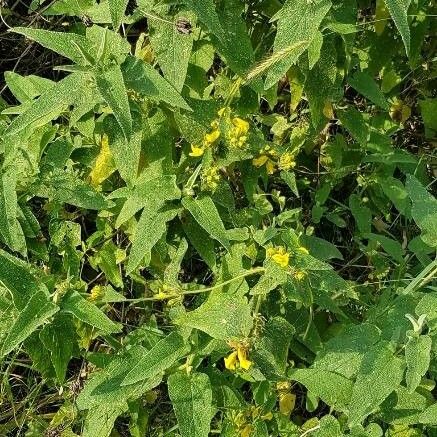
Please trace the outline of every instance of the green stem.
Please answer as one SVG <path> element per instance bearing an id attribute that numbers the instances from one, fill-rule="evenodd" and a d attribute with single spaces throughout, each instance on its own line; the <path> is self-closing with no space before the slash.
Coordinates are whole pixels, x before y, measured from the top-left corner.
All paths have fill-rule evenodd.
<path id="1" fill-rule="evenodd" d="M 215 290 L 223 287 L 231 283 L 244 278 L 256 274 L 265 272 L 265 267 L 256 267 L 242 274 L 220 283 L 210 287 L 202 288 L 198 289 L 181 291 L 182 292 L 167 295 L 167 296 L 159 298 L 154 297 L 150 297 L 131 299 L 127 299 L 124 301 L 131 302 L 155 301 L 166 300 L 171 299 L 186 295 L 198 294 Z"/>

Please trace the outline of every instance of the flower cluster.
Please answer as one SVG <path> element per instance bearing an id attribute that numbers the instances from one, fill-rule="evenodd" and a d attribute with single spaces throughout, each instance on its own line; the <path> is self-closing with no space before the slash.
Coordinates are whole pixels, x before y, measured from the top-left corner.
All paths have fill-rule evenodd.
<path id="1" fill-rule="evenodd" d="M 210 167 L 204 170 L 201 175 L 202 187 L 203 190 L 214 192 L 217 189 L 218 183 L 220 180 L 220 175 L 218 167 L 214 166 L 210 166 Z"/>
<path id="2" fill-rule="evenodd" d="M 283 246 L 279 246 L 275 247 L 271 247 L 267 249 L 266 254 L 267 252 L 267 257 L 270 258 L 280 266 L 284 268 L 288 266 L 290 255 Z"/>
<path id="3" fill-rule="evenodd" d="M 252 405 L 246 409 L 241 411 L 231 413 L 231 419 L 234 425 L 237 428 L 239 437 L 248 437 L 253 435 L 254 429 L 253 423 L 258 420 L 267 421 L 273 419 L 273 414 L 270 412 L 263 414 L 261 407 L 256 407 Z"/>
<path id="4" fill-rule="evenodd" d="M 280 413 L 288 417 L 294 409 L 296 400 L 296 395 L 291 392 L 291 385 L 289 381 L 277 382 L 276 388 L 278 393 L 279 401 L 279 407 Z"/>
<path id="5" fill-rule="evenodd" d="M 217 141 L 220 136 L 220 131 L 217 126 L 211 130 L 212 131 L 204 135 L 203 141 L 201 146 L 193 145 L 192 143 L 191 147 L 191 151 L 188 156 L 195 157 L 199 157 L 203 155 L 205 150 L 210 147 Z"/>
<path id="6" fill-rule="evenodd" d="M 237 117 L 232 117 L 230 109 L 226 107 L 220 109 L 218 112 L 218 117 L 211 122 L 211 131 L 204 135 L 201 145 L 192 144 L 189 156 L 194 157 L 199 157 L 203 155 L 206 149 L 214 145 L 221 136 L 221 131 L 225 132 L 226 139 L 227 139 L 231 148 L 244 148 L 247 142 L 247 135 L 249 131 L 249 123 L 244 119 Z"/>
<path id="7" fill-rule="evenodd" d="M 240 148 L 240 149 L 245 147 L 247 142 L 247 136 L 249 129 L 249 123 L 245 120 L 238 117 L 231 118 L 231 126 L 227 133 L 227 137 L 229 141 L 230 146 L 234 148 Z"/>
<path id="8" fill-rule="evenodd" d="M 97 285 L 92 288 L 88 297 L 89 300 L 91 301 L 95 301 L 104 296 L 105 292 L 105 287 L 101 285 Z"/>
<path id="9" fill-rule="evenodd" d="M 294 155 L 290 152 L 286 152 L 280 155 L 271 146 L 267 145 L 261 151 L 258 157 L 253 159 L 252 164 L 256 167 L 262 167 L 264 164 L 266 167 L 267 174 L 273 174 L 277 169 L 282 170 L 289 170 L 293 169 L 296 165 Z"/>
<path id="10" fill-rule="evenodd" d="M 235 344 L 231 343 L 230 345 L 234 348 L 234 351 L 230 353 L 227 357 L 224 358 L 224 362 L 226 369 L 234 371 L 238 368 L 245 370 L 248 370 L 252 366 L 252 362 L 247 358 L 248 354 L 248 347 L 241 343 Z"/>

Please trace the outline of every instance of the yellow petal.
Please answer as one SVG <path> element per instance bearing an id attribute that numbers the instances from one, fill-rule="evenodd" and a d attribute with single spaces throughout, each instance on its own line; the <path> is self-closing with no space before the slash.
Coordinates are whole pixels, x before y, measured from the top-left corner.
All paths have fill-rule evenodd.
<path id="1" fill-rule="evenodd" d="M 112 154 L 109 145 L 108 137 L 105 133 L 102 137 L 100 147 L 101 145 L 100 151 L 97 157 L 93 168 L 90 173 L 90 182 L 93 187 L 97 187 L 99 185 L 111 175 L 115 170 L 115 166 Z"/>
<path id="2" fill-rule="evenodd" d="M 276 168 L 275 165 L 275 163 L 271 160 L 269 159 L 266 164 L 267 175 L 268 173 L 269 175 L 274 173 Z"/>
<path id="3" fill-rule="evenodd" d="M 246 425 L 240 432 L 240 437 L 250 437 L 252 433 L 253 429 L 252 425 Z"/>
<path id="4" fill-rule="evenodd" d="M 269 159 L 268 156 L 264 155 L 262 155 L 258 157 L 253 159 L 252 162 L 252 164 L 256 167 L 260 167 L 264 165 L 267 161 Z"/>
<path id="5" fill-rule="evenodd" d="M 277 253 L 273 255 L 272 258 L 276 263 L 282 267 L 287 267 L 289 262 L 289 254 L 287 253 L 283 254 Z"/>
<path id="6" fill-rule="evenodd" d="M 229 370 L 234 370 L 236 369 L 237 357 L 237 351 L 233 351 L 229 356 L 224 358 L 224 360 L 225 368 Z"/>
<path id="7" fill-rule="evenodd" d="M 249 123 L 245 120 L 242 119 L 238 117 L 234 117 L 232 121 L 233 124 L 237 129 L 238 136 L 245 135 L 249 130 Z"/>
<path id="8" fill-rule="evenodd" d="M 294 280 L 295 278 L 298 281 L 302 281 L 307 275 L 306 271 L 298 270 L 293 273 Z"/>
<path id="9" fill-rule="evenodd" d="M 189 154 L 189 156 L 194 157 L 199 157 L 203 155 L 204 151 L 204 149 L 203 148 L 192 145 L 191 146 L 191 151 Z"/>
<path id="10" fill-rule="evenodd" d="M 303 254 L 308 255 L 309 253 L 309 252 L 305 247 L 301 246 L 298 249 L 298 251 L 302 253 Z"/>
<path id="11" fill-rule="evenodd" d="M 288 392 L 289 393 L 280 393 L 279 396 L 279 407 L 280 413 L 286 416 L 289 416 L 294 409 L 296 400 L 296 395 Z"/>
<path id="12" fill-rule="evenodd" d="M 220 132 L 217 128 L 210 133 L 209 133 L 204 136 L 204 141 L 209 144 L 211 144 L 215 142 L 220 136 Z"/>
<path id="13" fill-rule="evenodd" d="M 240 368 L 247 370 L 251 367 L 252 363 L 251 361 L 247 359 L 247 352 L 245 348 L 239 347 L 237 350 L 239 365 L 240 363 Z"/>

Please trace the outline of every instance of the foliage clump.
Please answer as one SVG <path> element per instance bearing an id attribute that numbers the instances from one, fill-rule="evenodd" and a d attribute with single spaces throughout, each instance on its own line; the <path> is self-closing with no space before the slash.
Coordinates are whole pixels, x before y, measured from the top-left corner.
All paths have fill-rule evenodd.
<path id="1" fill-rule="evenodd" d="M 0 435 L 49 436 L 259 436 L 434 436 L 437 431 L 436 379 L 437 375 L 437 295 L 436 291 L 437 205 L 434 192 L 437 125 L 435 6 L 426 0 L 171 0 L 56 0 L 50 3 L 1 6 L 2 20 L 12 26 L 5 39 L 23 50 L 18 64 L 5 68 L 0 120 L 0 353 L 1 364 Z M 56 74 L 27 60 L 39 49 Z"/>

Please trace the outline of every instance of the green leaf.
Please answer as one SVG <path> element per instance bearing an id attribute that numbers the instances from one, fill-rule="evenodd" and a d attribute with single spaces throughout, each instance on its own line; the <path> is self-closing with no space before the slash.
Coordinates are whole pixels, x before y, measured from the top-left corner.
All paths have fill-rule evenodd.
<path id="1" fill-rule="evenodd" d="M 417 337 L 410 337 L 405 347 L 405 355 L 407 367 L 406 378 L 406 382 L 410 393 L 414 392 L 421 382 L 421 379 L 427 371 L 430 364 L 430 357 L 432 342 L 431 336 L 425 335 L 421 335 Z"/>
<path id="2" fill-rule="evenodd" d="M 59 383 L 63 383 L 65 378 L 68 364 L 73 355 L 74 346 L 76 341 L 74 327 L 70 321 L 69 317 L 62 316 L 62 314 L 58 314 L 54 319 L 52 323 L 44 326 L 39 335 L 44 346 L 50 353 L 51 361 L 55 370 L 57 379 Z"/>
<path id="3" fill-rule="evenodd" d="M 436 402 L 430 406 L 423 411 L 419 416 L 419 422 L 424 424 L 433 425 L 437 425 L 437 402 Z"/>
<path id="4" fill-rule="evenodd" d="M 392 18 L 403 40 L 407 55 L 408 57 L 410 54 L 410 32 L 408 22 L 408 10 L 411 0 L 385 0 L 386 7 L 389 11 Z"/>
<path id="5" fill-rule="evenodd" d="M 353 76 L 348 78 L 349 83 L 356 91 L 364 96 L 376 105 L 388 111 L 389 107 L 388 102 L 375 81 L 370 75 L 364 72 L 356 72 Z"/>
<path id="6" fill-rule="evenodd" d="M 356 376 L 359 370 L 363 356 L 380 338 L 380 330 L 375 326 L 368 323 L 364 323 L 357 325 L 352 325 L 344 328 L 343 331 L 325 343 L 323 350 L 319 352 L 313 364 L 315 368 L 322 369 L 340 374 L 348 378 L 352 378 Z"/>
<path id="7" fill-rule="evenodd" d="M 404 262 L 403 255 L 404 255 L 404 251 L 400 243 L 397 241 L 382 235 L 369 233 L 370 234 L 364 234 L 363 237 L 369 239 L 369 240 L 378 242 L 384 250 L 388 254 L 397 262 L 401 264 Z"/>
<path id="8" fill-rule="evenodd" d="M 355 194 L 351 194 L 349 197 L 349 207 L 357 225 L 358 229 L 361 234 L 369 233 L 372 227 L 372 213 L 368 207 L 364 205 L 360 197 Z"/>
<path id="9" fill-rule="evenodd" d="M 172 332 L 153 346 L 138 362 L 132 362 L 131 368 L 123 380 L 121 385 L 124 386 L 137 383 L 144 380 L 154 377 L 166 370 L 187 353 L 187 346 L 183 337 L 176 332 Z"/>
<path id="10" fill-rule="evenodd" d="M 13 120 L 4 133 L 5 136 L 11 137 L 15 136 L 24 130 L 30 127 L 34 128 L 42 126 L 51 120 L 59 116 L 62 111 L 75 101 L 78 95 L 86 84 L 84 75 L 80 73 L 73 73 L 63 79 L 45 91 L 37 100 L 33 101 L 31 105 L 28 109 Z"/>
<path id="11" fill-rule="evenodd" d="M 11 31 L 20 34 L 61 55 L 66 57 L 79 64 L 83 65 L 87 65 L 90 63 L 83 51 L 88 51 L 90 47 L 89 41 L 84 36 L 71 32 L 57 32 L 40 29 L 36 29 L 25 27 L 14 27 Z M 73 91 L 71 97 L 75 95 Z"/>
<path id="12" fill-rule="evenodd" d="M 209 378 L 205 373 L 194 373 L 188 374 L 179 372 L 171 375 L 168 379 L 168 389 L 178 423 L 181 437 L 208 437 L 210 430 L 210 423 L 213 415 L 212 398 L 212 390 Z"/>
<path id="13" fill-rule="evenodd" d="M 17 177 L 17 172 L 11 168 L 6 170 L 2 175 L 0 172 L 0 234 L 7 246 L 12 250 L 26 255 L 26 241 L 22 229 L 18 220 L 17 195 L 16 191 Z"/>
<path id="14" fill-rule="evenodd" d="M 171 84 L 164 79 L 152 66 L 139 59 L 132 56 L 128 56 L 122 67 L 123 74 L 126 86 L 132 89 L 142 95 L 150 98 L 156 101 L 161 101 L 173 106 L 181 108 L 190 111 L 192 110 L 185 101 Z"/>
<path id="15" fill-rule="evenodd" d="M 214 0 L 205 0 L 200 2 L 196 0 L 185 0 L 185 4 L 187 4 L 196 14 L 199 20 L 205 24 L 211 34 L 215 36 L 219 39 L 224 39 L 224 31 L 221 25 L 220 20 L 217 14 Z"/>
<path id="16" fill-rule="evenodd" d="M 198 253 L 208 266 L 209 268 L 213 270 L 216 264 L 216 260 L 214 240 L 209 238 L 209 234 L 204 230 L 198 226 L 196 221 L 190 216 L 181 218 L 182 227 L 190 242 Z"/>
<path id="17" fill-rule="evenodd" d="M 184 84 L 187 72 L 188 64 L 191 54 L 194 37 L 192 33 L 188 34 L 180 33 L 174 23 L 181 17 L 189 20 L 193 26 L 194 17 L 191 13 L 179 12 L 177 15 L 169 16 L 170 21 L 151 20 L 151 31 L 149 36 L 152 46 L 160 67 L 164 74 L 164 76 L 174 87 L 176 91 L 181 92 Z"/>
<path id="18" fill-rule="evenodd" d="M 133 129 L 131 137 L 129 141 L 127 141 L 123 134 L 121 127 L 113 116 L 107 116 L 104 120 L 104 128 L 105 132 L 108 136 L 109 146 L 118 170 L 121 176 L 129 186 L 133 184 L 137 177 L 138 173 L 141 148 L 142 133 L 141 118 L 137 113 L 133 113 Z"/>
<path id="19" fill-rule="evenodd" d="M 399 385 L 402 381 L 405 369 L 404 361 L 394 355 L 387 342 L 382 341 L 366 352 L 361 365 L 353 389 L 349 409 L 349 422 L 351 426 L 360 424 L 368 415 L 375 411 L 378 407 Z"/>
<path id="20" fill-rule="evenodd" d="M 106 334 L 108 334 L 121 331 L 121 325 L 112 321 L 95 305 L 83 297 L 76 291 L 72 291 L 62 298 L 61 309 L 63 312 L 71 314 L 78 319 L 92 326 Z"/>
<path id="21" fill-rule="evenodd" d="M 319 397 L 327 404 L 333 408 L 340 411 L 346 411 L 346 406 L 350 400 L 353 385 L 352 381 L 339 374 L 322 369 L 318 369 L 307 368 L 305 369 L 292 369 L 288 375 L 291 380 L 296 381 L 304 385 L 310 392 Z"/>
<path id="22" fill-rule="evenodd" d="M 59 310 L 59 307 L 52 302 L 48 297 L 46 292 L 45 287 L 41 286 L 39 290 L 31 296 L 24 307 L 20 311 L 17 318 L 14 321 L 0 347 L 0 359 L 13 350 L 36 330 L 40 326 Z M 16 281 L 20 281 L 23 279 L 17 276 Z"/>
<path id="23" fill-rule="evenodd" d="M 122 22 L 125 15 L 125 11 L 128 3 L 128 0 L 108 0 L 110 13 L 113 27 L 114 31 L 118 30 Z"/>
<path id="24" fill-rule="evenodd" d="M 12 71 L 6 71 L 4 74 L 6 84 L 14 96 L 22 103 L 24 103 L 31 100 L 45 92 L 55 84 L 52 80 L 34 75 L 23 76 Z"/>
<path id="25" fill-rule="evenodd" d="M 255 350 L 251 356 L 266 378 L 274 380 L 285 376 L 285 372 L 287 364 L 289 346 L 295 331 L 294 327 L 281 317 L 275 317 L 268 320 L 263 330 L 262 336 L 256 341 Z"/>
<path id="26" fill-rule="evenodd" d="M 26 306 L 33 295 L 39 294 L 39 290 L 43 290 L 48 298 L 49 293 L 46 287 L 37 281 L 35 277 L 31 272 L 29 265 L 17 258 L 9 254 L 0 248 L 0 285 L 7 289 L 11 294 L 15 307 L 19 310 L 23 310 Z"/>
<path id="27" fill-rule="evenodd" d="M 128 405 L 126 404 L 122 406 L 110 404 L 102 404 L 96 406 L 91 410 L 88 413 L 85 419 L 84 427 L 81 436 L 84 437 L 93 437 L 97 436 L 102 437 L 108 437 L 111 435 L 114 425 L 115 419 L 128 409 Z"/>
<path id="28" fill-rule="evenodd" d="M 422 231 L 421 236 L 422 240 L 431 247 L 437 247 L 437 201 L 415 177 L 409 174 L 406 181 L 406 187 L 409 196 L 412 202 L 412 208 L 411 213 L 413 218 L 417 225 Z"/>
<path id="29" fill-rule="evenodd" d="M 249 334 L 253 324 L 253 320 L 250 307 L 245 297 L 228 293 L 215 291 L 211 294 L 205 303 L 193 311 L 184 314 L 176 320 L 176 323 L 182 326 L 188 326 L 205 332 L 213 338 L 228 341 L 234 339 L 246 338 Z"/>
<path id="30" fill-rule="evenodd" d="M 213 35 L 212 40 L 222 57 L 225 58 L 226 62 L 233 71 L 241 76 L 245 75 L 255 62 L 255 58 L 249 33 L 244 20 L 242 17 L 245 11 L 245 4 L 238 0 L 228 0 L 221 3 L 217 10 L 223 31 L 223 35 L 219 37 Z"/>
<path id="31" fill-rule="evenodd" d="M 205 196 L 195 199 L 188 196 L 182 198 L 182 204 L 190 213 L 197 222 L 210 236 L 218 241 L 229 251 L 230 244 L 221 218 L 213 201 L 209 196 Z"/>
<path id="32" fill-rule="evenodd" d="M 99 210 L 107 208 L 111 206 L 111 203 L 106 200 L 102 194 L 94 189 L 89 185 L 80 180 L 77 175 L 59 169 L 55 169 L 50 175 L 46 183 L 50 185 L 42 187 L 38 192 L 38 195 L 45 198 L 48 198 L 57 202 L 70 204 L 75 206 L 92 210 Z"/>
<path id="33" fill-rule="evenodd" d="M 161 380 L 161 376 L 157 376 L 140 383 L 128 385 L 123 384 L 123 379 L 133 366 L 146 356 L 148 352 L 144 347 L 138 345 L 134 345 L 114 357 L 104 369 L 93 374 L 86 384 L 84 388 L 77 398 L 77 405 L 80 410 L 84 410 L 88 409 L 91 413 L 98 405 L 106 406 L 109 410 L 114 407 L 120 407 L 124 410 L 127 410 L 127 401 L 136 399 L 144 393 L 159 384 Z"/>
<path id="34" fill-rule="evenodd" d="M 115 65 L 103 73 L 97 74 L 95 79 L 98 88 L 101 95 L 112 111 L 123 133 L 125 140 L 129 141 L 132 131 L 132 120 L 128 98 L 126 87 L 125 87 L 123 75 L 119 65 Z"/>
<path id="35" fill-rule="evenodd" d="M 171 221 L 179 212 L 181 208 L 172 206 L 165 207 L 157 207 L 151 206 L 144 209 L 138 222 L 132 242 L 132 247 L 129 256 L 127 267 L 128 274 L 135 270 L 141 262 L 147 267 L 151 260 L 151 251 L 153 247 L 158 241 L 167 229 L 167 222 Z"/>
<path id="36" fill-rule="evenodd" d="M 415 309 L 415 313 L 419 316 L 426 313 L 426 320 L 428 325 L 433 329 L 437 329 L 437 292 L 432 293 L 428 293 L 423 296 L 417 305 Z"/>
<path id="37" fill-rule="evenodd" d="M 298 59 L 303 52 L 308 48 L 313 38 L 317 35 L 317 31 L 323 19 L 331 7 L 331 0 L 325 0 L 309 1 L 305 0 L 287 0 L 282 7 L 271 20 L 278 20 L 273 53 L 279 56 L 278 62 L 274 63 L 270 69 L 267 76 L 264 88 L 267 90 L 277 83 L 280 79 L 287 71 Z M 287 52 L 286 50 L 300 42 L 304 43 Z"/>
<path id="38" fill-rule="evenodd" d="M 361 145 L 365 147 L 367 143 L 369 132 L 368 126 L 364 119 L 363 114 L 353 107 L 351 106 L 345 110 L 341 110 L 337 111 L 337 115 L 341 123 L 347 130 L 354 139 Z"/>

